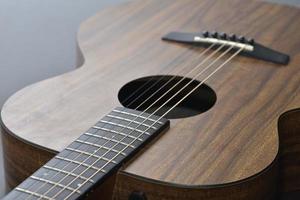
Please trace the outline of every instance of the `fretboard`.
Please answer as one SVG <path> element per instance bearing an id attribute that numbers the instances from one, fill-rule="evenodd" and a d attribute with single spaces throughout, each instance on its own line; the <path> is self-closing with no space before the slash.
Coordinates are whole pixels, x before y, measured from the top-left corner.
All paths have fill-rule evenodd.
<path id="1" fill-rule="evenodd" d="M 165 119 L 161 119 L 157 116 L 150 116 L 149 114 L 138 111 L 125 108 L 116 108 L 83 134 L 47 163 L 12 191 L 4 198 L 5 200 L 20 199 L 67 200 L 75 200 L 87 194 L 90 190 L 103 182 L 109 176 L 113 173 L 128 159 L 155 136 L 169 127 L 169 121 Z"/>

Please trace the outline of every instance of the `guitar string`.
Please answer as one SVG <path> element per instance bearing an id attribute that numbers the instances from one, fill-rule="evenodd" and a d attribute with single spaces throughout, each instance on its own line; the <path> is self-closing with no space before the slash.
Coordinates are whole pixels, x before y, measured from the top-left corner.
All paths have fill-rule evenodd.
<path id="1" fill-rule="evenodd" d="M 209 67 L 222 57 L 228 53 L 233 47 L 232 45 L 230 48 L 229 48 L 208 66 L 207 68 Z M 171 98 L 162 105 L 159 109 L 160 109 L 167 103 L 175 96 L 179 93 L 192 82 L 192 81 L 180 90 Z M 129 134 L 133 132 L 137 128 L 153 115 L 153 112 L 152 115 L 147 118 L 141 123 L 133 130 L 129 133 Z M 101 156 L 102 157 L 98 159 L 91 165 L 93 165 L 106 155 L 107 151 L 105 154 Z M 110 150 L 111 150 L 125 138 L 127 137 L 125 136 L 122 140 L 115 144 Z M 89 167 L 81 173 L 80 174 L 79 176 L 86 172 L 90 167 Z M 63 191 L 62 189 L 61 191 L 57 193 L 53 196 L 55 197 Z M 69 183 L 68 186 L 73 183 L 76 179 L 75 179 Z M 201 71 L 193 80 L 202 73 Z M 108 163 L 101 168 L 103 169 Z M 77 166 L 73 171 L 78 167 L 80 166 Z M 49 192 L 47 192 L 43 194 L 47 194 Z M 158 111 L 156 110 L 154 113 L 155 113 Z M 138 139 L 137 137 L 134 141 L 137 139 Z M 52 189 L 47 190 L 49 191 Z M 121 153 L 120 151 L 119 155 Z M 148 130 L 150 127 L 147 129 Z M 86 182 L 85 180 L 84 182 Z"/>
<path id="2" fill-rule="evenodd" d="M 222 68 L 226 64 L 242 51 L 244 48 L 245 47 L 241 47 L 231 56 L 224 62 L 220 65 L 210 74 L 204 79 L 187 94 L 182 98 L 162 115 L 154 122 L 152 123 L 151 127 L 149 127 L 135 139 L 129 144 L 125 147 L 117 154 L 112 158 L 109 160 L 112 161 L 123 151 L 127 148 L 148 130 L 161 119 L 172 110 L 179 104 L 183 101 L 192 93 L 198 88 L 207 80 Z M 88 180 L 86 180 L 66 197 L 63 199 L 65 200 L 67 199 L 74 194 L 74 192 L 79 190 Z M 91 179 L 110 162 L 107 162 L 107 163 L 94 173 L 89 179 Z M 155 114 L 155 113 L 163 107 L 166 102 L 165 103 L 153 112 L 148 118 Z M 54 197 L 54 198 L 63 191 L 64 190 L 60 190 Z M 171 97 L 171 99 L 174 97 L 179 93 L 177 92 L 176 94 Z M 72 181 L 65 187 L 65 188 L 69 186 L 72 182 Z M 230 49 L 234 47 L 232 45 Z M 79 175 L 81 175 L 85 172 L 83 172 Z M 93 164 L 96 162 L 97 162 L 96 160 Z"/>
<path id="3" fill-rule="evenodd" d="M 203 51 L 201 51 L 199 56 L 200 58 L 215 46 L 215 44 L 213 44 L 211 45 Z M 62 172 L 57 172 L 52 176 L 46 178 L 52 179 L 54 178 Z M 46 185 L 46 183 L 44 183 L 38 187 L 35 191 L 38 192 L 42 187 Z M 147 101 L 149 100 L 149 98 L 145 100 L 139 105 L 135 108 L 133 109 L 138 109 L 138 107 L 139 107 Z M 78 158 L 83 154 L 81 153 L 74 158 L 75 161 Z M 34 185 L 34 182 L 28 186 L 28 189 L 30 189 L 30 187 Z M 161 90 L 166 84 L 162 86 L 157 90 Z M 64 170 L 68 165 L 66 165 L 60 170 Z M 29 199 L 32 195 L 29 195 L 25 200 Z M 59 162 L 55 164 L 54 165 L 53 167 L 56 167 Z M 108 132 L 104 137 L 110 134 Z M 68 155 L 72 154 L 74 152 L 70 152 Z M 169 72 L 170 75 L 172 70 L 172 68 Z M 86 148 L 88 149 L 84 149 L 84 150 L 88 150 L 89 147 Z M 78 147 L 82 146 L 82 144 L 78 146 Z M 175 73 L 178 74 L 179 72 L 179 71 Z M 110 121 L 113 119 L 108 120 Z M 113 136 L 112 138 L 109 139 L 113 139 Z M 107 141 L 108 142 L 112 140 Z M 68 175 L 69 174 L 65 175 L 68 176 Z M 190 47 L 189 50 L 191 49 Z M 210 57 L 212 56 L 211 54 Z M 105 145 L 104 143 L 103 145 Z"/>
<path id="4" fill-rule="evenodd" d="M 193 72 L 195 70 L 196 70 L 204 63 L 218 52 L 223 47 L 222 45 L 219 50 L 214 52 L 208 56 L 198 64 L 197 65 L 197 66 L 187 73 L 185 76 L 181 77 L 179 81 L 174 85 L 166 92 L 162 95 L 160 99 L 167 94 L 170 90 L 174 89 L 177 85 L 187 78 L 187 76 Z M 176 78 L 176 76 L 172 76 L 168 81 L 161 86 L 154 92 L 149 96 L 141 103 L 134 109 L 137 110 L 149 100 L 156 94 L 164 88 Z M 215 45 L 215 43 L 211 45 L 203 52 L 203 55 L 207 52 L 211 50 Z M 177 73 L 176 71 L 177 77 L 184 69 L 185 68 L 181 68 Z M 147 91 L 146 89 L 143 93 L 147 92 L 149 90 L 156 85 L 152 85 L 152 87 L 149 87 Z M 125 107 L 129 107 L 133 102 L 132 100 L 131 104 L 130 104 Z M 144 94 L 142 94 L 137 97 L 138 98 L 140 97 Z M 164 77 L 166 76 L 161 76 Z M 152 105 L 148 106 L 149 107 Z"/>
<path id="5" fill-rule="evenodd" d="M 130 106 L 132 102 L 128 100 L 133 96 L 145 87 L 146 87 L 148 83 L 150 83 L 153 79 L 154 81 L 155 76 L 152 76 L 152 77 L 145 82 L 145 83 L 140 86 L 133 92 L 127 96 L 127 97 L 123 100 L 119 102 L 123 105 L 127 105 L 124 107 L 126 107 Z M 187 48 L 184 52 L 183 54 L 184 54 L 188 53 L 190 49 L 192 49 L 193 45 L 191 48 Z M 174 63 L 175 61 L 174 59 L 171 63 L 167 64 L 167 66 L 170 65 L 172 65 L 173 61 Z M 157 80 L 153 85 L 157 84 L 160 80 Z M 174 69 L 172 67 L 171 70 L 167 73 L 172 73 L 170 72 Z M 163 70 L 159 71 L 162 73 Z M 127 102 L 127 101 L 129 101 L 128 105 Z M 152 85 L 150 86 L 151 88 L 152 86 Z"/>
<path id="6" fill-rule="evenodd" d="M 199 73 L 200 74 L 201 74 L 207 69 L 215 62 L 221 57 L 226 54 L 229 50 L 225 52 L 222 55 L 222 56 L 218 57 L 214 62 Z M 225 44 L 223 44 L 223 45 L 219 47 L 216 51 L 213 52 L 214 54 L 219 51 L 220 51 L 223 46 L 225 46 Z M 53 185 L 53 187 L 52 187 L 43 194 L 46 194 L 57 185 Z M 96 153 L 98 152 L 94 152 L 94 153 L 83 161 L 82 164 L 88 159 Z M 71 173 L 79 167 L 80 165 L 78 166 L 69 173 Z M 103 156 L 104 156 L 110 151 L 108 151 L 99 159 L 103 158 Z M 142 113 L 144 113 L 147 109 L 145 111 L 141 113 L 138 117 L 142 115 Z M 127 123 L 127 127 L 129 124 L 135 120 L 135 119 L 128 124 Z M 58 181 L 58 185 L 62 180 L 63 182 L 63 179 L 59 182 Z M 106 143 L 109 142 L 108 140 Z M 150 107 L 151 106 L 147 107 L 150 108 Z M 122 131 L 124 128 L 121 130 Z M 122 140 L 124 139 L 123 137 Z M 105 145 L 104 143 L 103 145 Z M 69 162 L 68 164 L 70 164 Z M 68 173 L 67 175 L 69 175 Z M 74 180 L 76 180 L 75 178 Z M 197 66 L 198 68 L 198 65 Z"/>
<path id="7" fill-rule="evenodd" d="M 164 77 L 166 77 L 171 74 L 172 69 L 168 74 L 161 76 L 156 82 L 146 89 L 133 100 L 128 104 L 125 106 L 129 108 L 129 106 L 130 106 L 135 102 L 147 92 L 164 79 Z M 168 81 L 161 86 L 153 93 L 148 97 L 141 103 L 136 107 L 134 109 L 136 110 L 140 108 L 145 103 L 154 95 L 156 94 L 162 89 L 166 86 L 172 81 L 176 78 L 176 76 L 172 76 Z M 201 57 L 207 52 L 211 50 L 215 45 L 215 43 L 214 43 L 211 45 L 203 51 L 202 50 L 201 54 L 198 56 Z M 172 74 L 176 74 L 178 77 L 185 68 L 178 68 L 180 69 L 176 72 L 172 72 Z M 187 77 L 181 77 L 184 79 Z"/>
<path id="8" fill-rule="evenodd" d="M 130 101 L 131 96 L 132 97 L 141 90 L 149 83 L 156 78 L 153 76 L 143 84 L 133 92 L 129 95 L 122 101 L 121 100 L 121 104 L 126 105 L 126 106 L 124 107 L 128 107 L 134 103 L 139 97 L 136 97 L 134 100 Z M 176 61 L 174 60 L 166 66 L 171 65 L 171 70 L 165 75 L 164 75 L 159 79 L 158 79 L 149 87 L 145 90 L 144 91 L 148 91 L 149 88 L 151 89 L 153 87 L 157 84 L 166 76 L 171 75 L 171 71 L 173 74 L 174 72 L 172 72 L 173 69 L 172 66 L 173 66 L 172 63 Z M 183 54 L 185 54 L 189 52 L 189 51 L 195 47 L 194 45 L 192 46 L 187 48 Z M 203 50 L 200 54 L 200 56 L 204 53 Z M 161 74 L 163 70 L 161 70 L 160 72 Z M 127 102 L 128 101 L 129 101 L 128 104 L 126 104 Z M 145 92 L 141 92 L 143 93 Z M 134 109 L 136 109 L 135 107 Z"/>

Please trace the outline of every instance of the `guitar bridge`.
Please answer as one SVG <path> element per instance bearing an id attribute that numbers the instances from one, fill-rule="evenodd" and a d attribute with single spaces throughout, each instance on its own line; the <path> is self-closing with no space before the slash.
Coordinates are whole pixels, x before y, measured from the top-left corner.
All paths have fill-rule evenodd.
<path id="1" fill-rule="evenodd" d="M 290 59 L 289 55 L 273 50 L 255 42 L 254 39 L 248 39 L 242 36 L 237 37 L 235 34 L 229 35 L 225 33 L 211 32 L 206 31 L 202 33 L 193 33 L 173 32 L 169 33 L 162 38 L 163 40 L 189 44 L 195 45 L 206 46 L 214 44 L 214 48 L 222 45 L 226 46 L 230 46 L 234 49 L 241 48 L 244 50 L 240 53 L 243 55 L 266 61 L 273 62 L 273 63 L 287 65 Z"/>

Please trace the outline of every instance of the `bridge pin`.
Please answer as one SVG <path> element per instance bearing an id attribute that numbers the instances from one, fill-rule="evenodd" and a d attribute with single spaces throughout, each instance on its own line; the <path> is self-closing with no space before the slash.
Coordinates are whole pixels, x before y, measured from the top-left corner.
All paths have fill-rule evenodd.
<path id="1" fill-rule="evenodd" d="M 249 44 L 253 45 L 254 43 L 255 42 L 253 38 L 249 38 L 248 41 Z"/>
<path id="2" fill-rule="evenodd" d="M 209 36 L 209 32 L 207 31 L 203 31 L 202 34 L 204 37 L 208 37 Z"/>
<path id="3" fill-rule="evenodd" d="M 244 43 L 246 42 L 246 40 L 244 36 L 240 36 L 238 39 L 239 42 Z"/>
<path id="4" fill-rule="evenodd" d="M 220 34 L 220 38 L 226 40 L 227 38 L 227 34 L 223 32 Z"/>
<path id="5" fill-rule="evenodd" d="M 211 36 L 214 38 L 218 38 L 219 35 L 218 32 L 214 31 L 211 33 Z"/>
<path id="6" fill-rule="evenodd" d="M 235 34 L 231 34 L 230 33 L 229 38 L 231 41 L 236 41 L 237 38 Z"/>

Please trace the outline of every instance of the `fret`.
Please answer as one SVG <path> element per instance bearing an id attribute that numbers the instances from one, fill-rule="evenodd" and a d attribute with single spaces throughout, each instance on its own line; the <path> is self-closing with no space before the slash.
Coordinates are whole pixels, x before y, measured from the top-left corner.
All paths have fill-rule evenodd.
<path id="1" fill-rule="evenodd" d="M 58 156 L 55 156 L 55 158 L 66 161 L 75 163 L 79 165 L 86 166 L 84 167 L 90 168 L 103 173 L 106 173 L 106 171 L 102 169 L 98 168 L 94 166 L 83 163 L 76 161 L 66 158 Z"/>
<path id="2" fill-rule="evenodd" d="M 85 154 L 85 155 L 94 157 L 98 159 L 101 159 L 108 162 L 112 162 L 112 163 L 116 164 L 118 163 L 113 160 L 108 159 L 104 157 L 98 156 L 94 154 L 93 154 L 83 151 L 80 150 L 67 147 L 66 150 L 73 151 L 78 153 Z"/>
<path id="3" fill-rule="evenodd" d="M 104 146 L 96 145 L 92 145 L 98 148 L 101 148 L 105 150 L 114 152 L 115 153 L 119 153 L 124 156 L 127 156 L 127 154 L 123 152 L 120 152 L 114 149 L 109 148 Z M 80 143 L 89 145 L 91 144 L 80 140 L 76 140 L 74 141 Z M 97 151 L 96 149 L 95 151 Z"/>
<path id="4" fill-rule="evenodd" d="M 95 183 L 93 180 L 82 176 L 80 176 L 74 173 L 63 170 L 58 168 L 52 167 L 45 165 L 41 168 L 49 169 L 47 170 L 51 170 L 61 173 L 68 175 L 67 174 L 72 176 L 75 177 L 82 179 L 85 181 L 88 181 L 92 183 Z"/>
<path id="5" fill-rule="evenodd" d="M 139 138 L 139 142 L 140 140 L 144 140 L 143 138 L 152 135 L 148 133 L 150 132 L 142 133 L 144 132 L 134 131 L 129 130 L 131 129 L 122 128 L 118 126 L 111 127 L 107 128 L 103 125 L 98 123 L 93 127 L 86 132 L 99 135 L 104 135 L 110 138 L 114 138 L 120 140 L 126 136 L 133 139 Z M 107 134 L 104 132 L 101 131 L 107 131 L 104 129 L 110 129 L 108 130 L 114 129 L 111 131 L 109 131 L 110 133 L 115 132 L 112 134 Z M 95 130 L 100 130 L 98 131 L 93 131 Z"/>
<path id="6" fill-rule="evenodd" d="M 89 142 L 95 145 L 104 146 L 110 149 L 114 149 L 113 147 L 117 144 L 118 144 L 118 141 L 121 141 L 123 137 L 118 136 L 120 135 L 116 135 L 111 138 L 109 138 L 97 135 L 91 134 L 87 132 L 87 133 L 82 134 L 86 137 L 88 137 L 91 139 L 85 140 L 82 141 Z M 123 141 L 119 144 L 126 142 L 127 141 Z M 80 140 L 83 138 L 79 138 Z M 129 139 L 130 141 L 130 138 L 126 138 Z M 115 149 L 116 150 L 118 151 L 119 150 Z"/>
<path id="7" fill-rule="evenodd" d="M 122 144 L 128 146 L 132 148 L 136 148 L 135 147 L 134 145 L 130 145 L 129 142 L 130 144 L 131 140 L 127 143 L 123 141 L 129 139 L 135 140 L 135 137 L 126 137 L 128 136 L 121 138 L 120 139 L 120 140 L 112 138 L 110 138 L 103 136 L 90 133 L 86 132 L 86 133 L 83 134 L 86 135 L 91 136 L 93 137 L 106 140 L 105 142 L 106 142 L 110 141 L 115 143 L 118 144 Z M 101 144 L 96 144 L 99 145 L 101 146 Z"/>
<path id="8" fill-rule="evenodd" d="M 138 121 L 125 118 L 114 115 L 112 115 L 108 114 L 107 117 L 108 117 L 121 120 L 126 121 L 132 123 L 132 122 L 138 124 L 140 124 L 149 128 L 153 128 L 153 129 L 157 130 L 157 128 L 153 126 L 143 123 L 141 124 L 142 123 Z"/>
<path id="9" fill-rule="evenodd" d="M 113 112 L 119 113 L 132 116 L 141 118 L 145 120 L 147 120 L 157 123 L 161 125 L 163 125 L 163 122 L 159 121 L 146 117 L 144 117 L 144 116 L 131 113 L 129 113 L 127 112 L 114 109 Z M 146 114 L 145 112 L 144 114 Z"/>
<path id="10" fill-rule="evenodd" d="M 82 193 L 78 190 L 77 189 L 66 186 L 59 183 L 54 182 L 49 180 L 34 176 L 32 176 L 28 177 L 34 180 L 37 180 L 43 182 L 52 184 L 54 186 L 58 186 L 62 188 L 69 189 L 67 190 L 73 191 L 79 194 L 80 194 Z"/>
<path id="11" fill-rule="evenodd" d="M 112 138 L 108 138 L 104 136 L 97 135 L 86 132 L 86 133 L 83 134 L 85 135 L 92 136 L 98 138 L 104 139 L 108 141 L 110 141 L 121 144 L 125 145 L 134 149 L 135 148 L 137 148 L 133 145 L 131 145 L 127 143 L 117 140 L 116 140 Z M 93 145 L 94 145 L 100 148 L 103 146 L 96 144 L 80 140 L 75 140 L 78 141 L 88 144 Z"/>
<path id="12" fill-rule="evenodd" d="M 142 130 L 135 128 L 129 126 L 116 123 L 109 121 L 103 120 L 101 120 L 99 121 L 105 124 L 108 124 L 116 127 L 120 127 L 124 129 L 128 129 L 132 131 L 135 131 L 140 133 L 144 133 L 148 135 L 150 135 L 150 133 L 148 131 Z M 93 126 L 93 128 L 99 129 L 99 126 L 95 126 L 97 125 Z"/>
<path id="13" fill-rule="evenodd" d="M 35 196 L 42 199 L 51 200 L 56 200 L 52 198 L 38 193 L 30 191 L 30 190 L 25 189 L 18 187 L 16 187 L 15 190 L 26 193 L 27 194 Z"/>
<path id="14" fill-rule="evenodd" d="M 83 134 L 78 140 L 80 141 L 76 141 L 76 140 L 67 147 L 69 147 L 80 150 L 87 151 L 90 153 L 94 153 L 99 156 L 103 155 L 104 154 L 109 151 L 113 152 L 114 153 L 119 153 L 126 158 L 127 154 L 126 152 L 121 152 L 117 149 L 109 147 L 102 145 L 94 145 L 86 144 L 87 140 L 83 139 L 82 136 L 89 137 L 90 137 L 90 136 Z M 92 137 L 91 138 L 95 139 L 96 138 Z M 81 142 L 82 141 L 84 142 Z M 99 147 L 100 146 L 102 147 Z"/>
<path id="15" fill-rule="evenodd" d="M 112 130 L 107 128 L 96 126 L 94 126 L 92 127 L 98 130 L 101 130 L 117 134 L 123 136 L 129 137 L 133 139 L 137 139 L 142 142 L 143 140 L 140 138 L 135 137 L 131 135 L 122 133 L 123 132 Z M 144 133 L 148 135 L 150 134 L 148 133 Z M 92 134 L 91 132 L 90 134 Z"/>
<path id="16" fill-rule="evenodd" d="M 129 129 L 136 129 L 143 132 L 147 131 L 148 133 L 154 130 L 154 131 L 157 130 L 156 126 L 154 126 L 152 122 L 148 124 L 147 125 L 147 121 L 143 120 L 136 120 L 133 118 L 129 118 L 126 120 L 122 120 L 114 118 L 111 118 L 107 116 L 105 116 L 102 120 L 104 121 L 114 123 L 112 124 L 108 124 L 106 125 L 110 125 L 118 127 L 117 125 L 121 125 L 123 129 L 124 128 L 129 127 Z M 135 123 L 131 120 L 134 120 L 138 122 L 136 123 Z M 124 116 L 120 116 L 120 117 L 125 118 Z M 98 122 L 101 123 L 101 121 Z M 157 125 L 159 124 L 155 124 Z"/>

